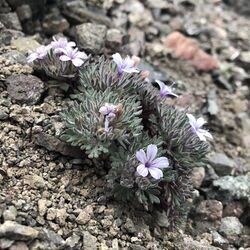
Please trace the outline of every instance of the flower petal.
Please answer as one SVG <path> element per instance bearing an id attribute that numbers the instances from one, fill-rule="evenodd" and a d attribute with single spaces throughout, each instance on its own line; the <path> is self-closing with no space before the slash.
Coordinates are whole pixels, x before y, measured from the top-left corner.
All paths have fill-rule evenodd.
<path id="1" fill-rule="evenodd" d="M 77 53 L 77 57 L 81 59 L 85 59 L 84 60 L 88 58 L 88 55 L 87 57 L 86 53 L 78 51 L 80 52 Z"/>
<path id="2" fill-rule="evenodd" d="M 157 168 L 152 167 L 148 169 L 148 170 L 153 178 L 158 180 L 159 179 L 162 177 L 163 177 L 163 173 L 162 170 Z"/>
<path id="3" fill-rule="evenodd" d="M 161 90 L 162 90 L 166 87 L 165 83 L 159 80 L 155 80 L 155 82 L 159 85 L 160 89 Z"/>
<path id="4" fill-rule="evenodd" d="M 144 164 L 146 164 L 147 160 L 147 158 L 144 150 L 142 149 L 140 149 L 140 150 L 136 152 L 136 156 L 137 160 Z"/>
<path id="5" fill-rule="evenodd" d="M 123 62 L 123 60 L 120 54 L 118 53 L 116 53 L 112 55 L 113 60 L 117 65 L 118 67 L 122 67 L 121 66 Z"/>
<path id="6" fill-rule="evenodd" d="M 157 146 L 152 144 L 150 144 L 149 146 L 148 144 L 147 151 L 147 158 L 148 162 L 152 162 L 155 158 L 157 154 Z"/>
<path id="7" fill-rule="evenodd" d="M 78 58 L 74 58 L 72 61 L 73 65 L 77 67 L 80 67 L 84 62 L 82 59 Z"/>
<path id="8" fill-rule="evenodd" d="M 127 73 L 137 73 L 140 71 L 136 69 L 137 68 L 131 67 L 133 68 L 127 67 L 125 68 L 124 68 L 121 70 Z"/>
<path id="9" fill-rule="evenodd" d="M 206 141 L 206 139 L 203 132 L 200 132 L 200 130 L 197 130 L 196 133 L 200 140 L 202 141 Z"/>
<path id="10" fill-rule="evenodd" d="M 198 127 L 202 127 L 206 122 L 204 119 L 204 118 L 201 117 L 197 119 L 196 123 Z"/>
<path id="11" fill-rule="evenodd" d="M 169 162 L 167 158 L 165 157 L 160 157 L 158 158 L 154 160 L 153 159 L 152 166 L 154 167 L 161 168 L 165 168 L 169 167 Z"/>
<path id="12" fill-rule="evenodd" d="M 70 43 L 69 41 L 67 45 L 70 47 L 75 47 L 76 45 L 76 43 L 71 41 Z"/>
<path id="13" fill-rule="evenodd" d="M 144 164 L 140 164 L 137 168 L 137 173 L 142 176 L 145 177 L 148 175 L 148 170 L 149 172 L 148 168 L 146 168 Z"/>
<path id="14" fill-rule="evenodd" d="M 71 58 L 65 55 L 62 55 L 59 57 L 61 61 L 70 61 L 71 59 Z"/>
<path id="15" fill-rule="evenodd" d="M 208 131 L 203 129 L 199 129 L 198 132 L 203 134 L 204 136 L 209 138 L 212 139 L 213 139 L 213 138 L 212 134 Z"/>

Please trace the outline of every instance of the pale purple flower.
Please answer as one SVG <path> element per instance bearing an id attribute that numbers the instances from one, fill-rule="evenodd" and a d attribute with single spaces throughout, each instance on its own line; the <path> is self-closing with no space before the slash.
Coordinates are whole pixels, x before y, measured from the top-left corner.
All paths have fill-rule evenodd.
<path id="1" fill-rule="evenodd" d="M 104 115 L 105 118 L 104 123 L 104 131 L 108 133 L 110 128 L 109 129 L 109 124 L 112 119 L 116 116 L 117 109 L 117 105 L 106 103 L 105 104 L 105 105 L 100 108 L 99 111 L 102 115 Z"/>
<path id="2" fill-rule="evenodd" d="M 82 52 L 78 51 L 78 48 L 72 49 L 74 48 L 68 47 L 64 48 L 66 49 L 61 49 L 61 50 L 64 54 L 59 57 L 61 61 L 71 61 L 75 67 L 80 67 L 88 57 L 84 52 Z"/>
<path id="3" fill-rule="evenodd" d="M 71 47 L 71 48 L 76 46 L 75 42 L 68 42 L 66 38 L 61 38 L 55 39 L 57 38 L 53 37 L 53 41 L 50 44 L 51 48 L 54 49 L 55 54 L 56 53 L 60 53 L 61 51 L 61 49 L 66 49 L 67 47 Z"/>
<path id="4" fill-rule="evenodd" d="M 147 148 L 147 152 L 146 152 L 142 149 L 136 152 L 136 156 L 137 160 L 141 163 L 137 168 L 137 173 L 142 176 L 145 177 L 150 173 L 150 174 L 153 178 L 159 180 L 162 176 L 163 178 L 163 173 L 161 169 L 169 167 L 169 162 L 167 158 L 166 157 L 162 157 L 156 158 L 157 152 L 157 146 L 152 144 L 149 144 Z"/>
<path id="5" fill-rule="evenodd" d="M 159 85 L 160 89 L 160 96 L 163 97 L 170 95 L 177 97 L 179 96 L 177 95 L 173 92 L 175 90 L 171 87 L 175 84 L 173 84 L 170 86 L 165 85 L 165 83 L 159 80 L 155 80 L 155 82 Z"/>
<path id="6" fill-rule="evenodd" d="M 119 53 L 116 53 L 112 55 L 113 60 L 117 65 L 118 71 L 118 75 L 121 76 L 123 72 L 130 73 L 138 73 L 139 71 L 135 66 L 137 62 L 128 56 L 124 59 L 123 59 Z"/>
<path id="7" fill-rule="evenodd" d="M 43 46 L 38 47 L 35 52 L 31 53 L 27 58 L 28 63 L 30 63 L 38 59 L 43 59 L 47 56 L 48 52 L 48 50 L 51 48 L 48 46 L 41 45 Z"/>
<path id="8" fill-rule="evenodd" d="M 206 137 L 213 139 L 212 135 L 206 130 L 200 128 L 207 122 L 201 117 L 196 120 L 194 116 L 191 114 L 187 114 L 187 116 L 189 120 L 189 122 L 192 128 L 192 131 L 197 134 L 197 135 L 201 141 L 206 141 Z"/>

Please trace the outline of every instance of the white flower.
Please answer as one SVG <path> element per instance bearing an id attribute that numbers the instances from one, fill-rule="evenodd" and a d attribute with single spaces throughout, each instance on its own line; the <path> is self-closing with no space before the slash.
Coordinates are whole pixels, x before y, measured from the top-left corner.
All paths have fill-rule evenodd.
<path id="1" fill-rule="evenodd" d="M 213 139 L 212 135 L 206 130 L 200 128 L 207 122 L 201 117 L 196 120 L 194 116 L 191 114 L 187 114 L 187 116 L 189 120 L 189 122 L 192 128 L 192 131 L 197 134 L 197 135 L 201 141 L 206 141 L 206 137 Z"/>

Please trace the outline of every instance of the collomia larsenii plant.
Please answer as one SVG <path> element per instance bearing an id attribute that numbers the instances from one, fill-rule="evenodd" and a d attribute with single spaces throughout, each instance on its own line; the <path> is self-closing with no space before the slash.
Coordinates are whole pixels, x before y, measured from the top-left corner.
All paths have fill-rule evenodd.
<path id="1" fill-rule="evenodd" d="M 185 202 L 190 196 L 192 188 L 189 177 L 193 167 L 197 167 L 203 165 L 209 148 L 206 137 L 212 139 L 211 133 L 201 127 L 206 123 L 202 117 L 196 120 L 194 116 L 169 105 L 164 100 L 170 96 L 178 97 L 174 92 L 173 86 L 167 86 L 162 81 L 156 80 L 159 88 L 154 87 L 147 78 L 147 72 L 140 72 L 137 68 L 140 58 L 127 56 L 124 60 L 118 52 L 112 56 L 113 60 L 107 59 L 103 56 L 84 65 L 87 56 L 84 52 L 80 52 L 73 48 L 75 44 L 64 39 L 54 41 L 43 51 L 44 47 L 29 56 L 29 61 L 34 61 L 42 64 L 46 73 L 51 62 L 51 53 L 54 59 L 65 68 L 58 68 L 51 72 L 57 76 L 77 73 L 73 67 L 77 67 L 79 71 L 79 83 L 72 96 L 72 100 L 60 115 L 65 123 L 65 128 L 61 136 L 62 139 L 74 146 L 79 146 L 91 158 L 99 158 L 105 154 L 111 166 L 107 177 L 108 187 L 112 189 L 116 198 L 133 204 L 137 201 L 148 211 L 160 210 L 165 212 L 168 217 L 170 227 L 174 227 L 180 222 L 185 209 Z"/>
<path id="2" fill-rule="evenodd" d="M 203 118 L 196 120 L 193 116 L 166 104 L 165 99 L 170 96 L 178 97 L 171 86 L 167 86 L 163 82 L 156 80 L 159 89 L 153 86 L 145 76 L 145 72 L 140 72 L 136 67 L 139 61 L 136 57 L 128 57 L 124 59 L 116 52 L 112 61 L 101 57 L 96 61 L 87 65 L 80 70 L 80 81 L 77 89 L 72 97 L 74 101 L 70 104 L 61 115 L 67 127 L 60 138 L 86 151 L 90 158 L 97 158 L 104 154 L 109 158 L 111 168 L 107 176 L 108 186 L 113 190 L 115 198 L 130 202 L 139 201 L 149 212 L 155 209 L 164 210 L 168 216 L 170 228 L 175 226 L 182 216 L 183 206 L 192 189 L 189 177 L 192 168 L 203 164 L 209 147 L 206 141 L 206 137 L 213 138 L 208 131 L 201 128 L 205 122 Z"/>

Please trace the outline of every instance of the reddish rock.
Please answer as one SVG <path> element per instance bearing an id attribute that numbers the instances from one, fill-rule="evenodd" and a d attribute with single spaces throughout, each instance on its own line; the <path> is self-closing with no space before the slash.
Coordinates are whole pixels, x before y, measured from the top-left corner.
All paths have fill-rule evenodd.
<path id="1" fill-rule="evenodd" d="M 186 37 L 179 32 L 174 32 L 170 34 L 169 34 L 164 41 L 165 46 L 173 50 L 173 54 L 178 58 L 183 59 L 190 60 L 195 67 L 200 70 L 207 71 L 209 71 L 218 68 L 219 64 L 218 60 L 205 52 L 201 49 L 196 41 L 192 39 Z"/>

